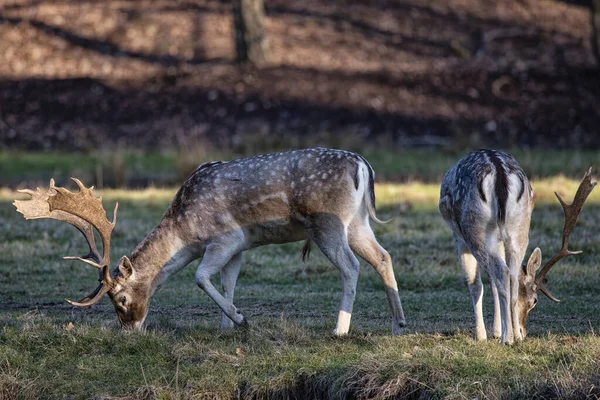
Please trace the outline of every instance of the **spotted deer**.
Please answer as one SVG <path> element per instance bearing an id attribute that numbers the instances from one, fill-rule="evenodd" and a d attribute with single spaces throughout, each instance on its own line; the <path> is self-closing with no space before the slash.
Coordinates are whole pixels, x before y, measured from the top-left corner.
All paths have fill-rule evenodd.
<path id="1" fill-rule="evenodd" d="M 342 282 L 342 297 L 334 335 L 348 334 L 360 266 L 355 253 L 372 265 L 383 281 L 392 317 L 392 333 L 398 334 L 405 321 L 390 256 L 378 243 L 369 224 L 369 218 L 378 221 L 375 212 L 374 171 L 362 156 L 347 151 L 313 148 L 271 154 L 225 162 L 211 162 L 200 165 L 187 179 L 158 224 L 128 257 L 123 256 L 114 270 L 110 271 L 110 236 L 116 222 L 117 206 L 112 223 L 108 221 L 100 199 L 94 197 L 93 188 L 87 188 L 75 178 L 80 191 L 74 193 L 51 182 L 50 189 L 22 190 L 32 196 L 32 200 L 14 201 L 17 209 L 26 219 L 51 218 L 70 223 L 82 232 L 89 244 L 89 253 L 81 257 L 64 257 L 83 261 L 100 270 L 100 284 L 92 293 L 79 301 L 69 301 L 73 306 L 87 307 L 96 303 L 108 292 L 122 327 L 129 330 L 142 328 L 147 315 L 150 297 L 169 277 L 196 259 L 202 258 L 195 275 L 196 282 L 222 310 L 221 328 L 227 328 L 248 323 L 233 303 L 234 291 L 244 251 L 258 246 L 306 240 L 303 255 L 308 254 L 310 243 L 315 243 L 339 270 Z M 99 232 L 103 249 L 102 255 L 96 248 L 92 226 Z M 223 294 L 211 283 L 211 276 L 220 273 Z"/>
<path id="2" fill-rule="evenodd" d="M 537 303 L 537 290 L 541 291 L 552 301 L 559 302 L 545 287 L 544 277 L 557 262 L 566 256 L 580 253 L 568 251 L 568 239 L 581 211 L 584 203 L 596 184 L 591 181 L 591 168 L 586 173 L 578 189 L 572 204 L 566 204 L 559 195 L 555 193 L 564 210 L 565 218 L 561 250 L 539 270 L 542 257 L 539 247 L 533 251 L 526 264 L 522 264 L 528 246 L 530 221 L 534 203 L 534 193 L 523 170 L 512 156 L 502 151 L 480 150 L 468 154 L 451 167 L 444 177 L 440 192 L 439 210 L 452 231 L 458 258 L 465 273 L 473 302 L 477 340 L 487 340 L 482 311 L 483 288 L 480 275 L 480 267 L 489 275 L 494 303 L 494 336 L 500 339 L 501 343 L 510 344 L 526 337 L 526 321 L 529 313 Z"/>

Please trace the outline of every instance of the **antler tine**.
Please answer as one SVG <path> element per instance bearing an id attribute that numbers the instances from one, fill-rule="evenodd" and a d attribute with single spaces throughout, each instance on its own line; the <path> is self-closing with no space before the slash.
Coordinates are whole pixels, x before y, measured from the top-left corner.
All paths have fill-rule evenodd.
<path id="1" fill-rule="evenodd" d="M 50 210 L 48 199 L 56 193 L 55 182 L 51 178 L 49 189 L 43 190 L 39 188 L 35 191 L 28 189 L 22 189 L 17 191 L 30 195 L 31 199 L 27 201 L 19 200 L 15 200 L 13 204 L 16 206 L 18 212 L 22 213 L 26 219 L 36 219 L 47 218 L 54 219 L 66 222 L 77 228 L 84 236 L 89 246 L 89 251 L 87 255 L 80 257 L 72 257 L 84 260 L 92 260 L 96 262 L 101 262 L 101 257 L 95 243 L 94 235 L 91 224 L 78 216 L 59 210 Z"/>
<path id="2" fill-rule="evenodd" d="M 68 299 L 65 299 L 68 303 L 74 306 L 83 307 L 88 307 L 93 305 L 99 301 L 104 295 L 112 289 L 114 282 L 110 274 L 108 265 L 105 265 L 102 269 L 102 275 L 103 277 L 98 286 L 94 291 L 84 298 L 78 301 L 72 301 Z"/>
<path id="3" fill-rule="evenodd" d="M 91 191 L 89 192 L 93 191 L 94 186 L 90 186 L 90 188 L 89 189 L 85 187 L 85 186 L 79 179 L 72 177 L 71 176 L 71 180 L 72 180 L 76 183 L 78 187 L 81 192 L 84 192 L 88 190 Z"/>
<path id="4" fill-rule="evenodd" d="M 584 176 L 578 188 L 573 201 L 571 204 L 567 204 L 557 192 L 555 194 L 563 209 L 565 217 L 562 239 L 562 249 L 554 255 L 544 266 L 535 278 L 535 282 L 539 290 L 547 296 L 551 301 L 559 302 L 559 300 L 552 296 L 545 286 L 543 282 L 544 277 L 555 264 L 562 259 L 570 255 L 580 254 L 582 251 L 572 251 L 568 250 L 568 243 L 569 237 L 577 221 L 585 202 L 597 183 L 591 181 L 591 174 L 592 168 L 590 167 Z"/>
<path id="5" fill-rule="evenodd" d="M 92 260 L 91 260 L 86 256 L 82 257 L 76 256 L 64 256 L 63 259 L 68 260 L 79 260 L 84 262 L 96 268 L 101 269 L 104 267 L 100 264 Z"/>
<path id="6" fill-rule="evenodd" d="M 90 294 L 83 298 L 77 301 L 73 301 L 68 299 L 65 299 L 69 304 L 74 305 L 82 304 L 86 303 L 95 298 L 95 297 L 100 291 L 104 286 L 102 282 L 90 293 Z"/>
<path id="7" fill-rule="evenodd" d="M 20 189 L 16 190 L 20 193 L 23 193 L 28 194 L 32 196 L 36 193 L 35 191 L 28 189 Z"/>
<path id="8" fill-rule="evenodd" d="M 115 207 L 113 213 L 113 220 L 112 222 L 113 228 L 116 224 L 117 220 L 118 202 L 116 202 Z"/>

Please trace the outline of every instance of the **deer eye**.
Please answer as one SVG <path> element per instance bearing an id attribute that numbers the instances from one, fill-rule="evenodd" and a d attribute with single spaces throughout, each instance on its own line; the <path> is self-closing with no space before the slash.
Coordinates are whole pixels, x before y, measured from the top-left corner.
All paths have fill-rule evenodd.
<path id="1" fill-rule="evenodd" d="M 127 301 L 127 299 L 124 295 L 120 300 L 120 304 L 123 306 L 125 306 Z"/>

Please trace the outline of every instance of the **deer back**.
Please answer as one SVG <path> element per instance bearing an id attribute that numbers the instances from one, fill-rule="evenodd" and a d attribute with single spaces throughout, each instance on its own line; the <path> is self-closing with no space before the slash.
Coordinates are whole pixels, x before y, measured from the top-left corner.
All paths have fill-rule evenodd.
<path id="1" fill-rule="evenodd" d="M 176 195 L 164 218 L 183 224 L 201 226 L 206 230 L 217 230 L 240 226 L 282 222 L 316 213 L 330 213 L 338 216 L 342 219 L 354 212 L 364 193 L 358 186 L 373 181 L 373 172 L 369 165 L 361 156 L 348 151 L 314 148 L 263 155 L 225 162 L 211 162 L 200 165 L 188 178 Z"/>
<path id="2" fill-rule="evenodd" d="M 444 178 L 441 187 L 439 208 L 445 220 L 456 224 L 463 237 L 471 232 L 480 232 L 486 229 L 491 225 L 500 227 L 501 233 L 510 234 L 516 230 L 521 234 L 526 234 L 529 229 L 530 218 L 534 203 L 532 190 L 529 182 L 523 170 L 512 156 L 502 151 L 490 150 L 479 150 L 468 154 L 451 167 Z"/>

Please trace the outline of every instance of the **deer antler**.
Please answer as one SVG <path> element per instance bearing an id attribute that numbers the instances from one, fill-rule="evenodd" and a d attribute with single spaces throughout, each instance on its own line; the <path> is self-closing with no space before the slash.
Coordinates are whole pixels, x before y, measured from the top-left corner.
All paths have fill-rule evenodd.
<path id="1" fill-rule="evenodd" d="M 18 192 L 30 194 L 32 200 L 26 201 L 15 200 L 14 204 L 19 212 L 27 219 L 51 218 L 66 222 L 76 227 L 85 237 L 89 247 L 89 254 L 79 257 L 68 256 L 63 258 L 70 260 L 80 260 L 99 269 L 100 275 L 100 285 L 89 295 L 77 302 L 66 300 L 71 304 L 78 306 L 89 306 L 97 302 L 114 284 L 109 272 L 110 262 L 110 236 L 116 223 L 118 204 L 115 206 L 112 223 L 107 220 L 105 211 L 102 205 L 102 199 L 93 196 L 93 186 L 87 189 L 78 179 L 72 178 L 79 188 L 79 192 L 73 193 L 62 187 L 56 187 L 53 178 L 50 182 L 50 187 L 45 191 L 39 188 L 35 191 L 27 189 Z M 102 240 L 103 252 L 101 256 L 96 246 L 92 226 L 98 231 Z"/>
<path id="2" fill-rule="evenodd" d="M 98 286 L 94 291 L 84 298 L 78 301 L 73 301 L 66 299 L 69 304 L 80 307 L 87 307 L 92 305 L 99 301 L 104 295 L 112 289 L 113 285 L 113 280 L 110 274 L 108 265 L 105 265 L 102 269 L 101 273 L 102 277 Z"/>
<path id="3" fill-rule="evenodd" d="M 25 201 L 15 200 L 13 204 L 16 206 L 18 212 L 22 213 L 25 219 L 34 219 L 49 218 L 64 221 L 76 227 L 85 237 L 89 246 L 89 254 L 81 258 L 90 259 L 100 263 L 101 257 L 97 249 L 91 224 L 79 217 L 60 210 L 56 210 L 50 211 L 50 207 L 48 201 L 49 197 L 56 194 L 54 179 L 51 179 L 49 189 L 44 191 L 38 187 L 36 191 L 27 189 L 19 190 L 20 193 L 25 193 L 31 195 L 31 200 Z"/>
<path id="4" fill-rule="evenodd" d="M 78 259 L 100 269 L 107 265 L 110 266 L 110 236 L 116 223 L 118 203 L 115 206 L 112 224 L 106 217 L 106 213 L 103 207 L 101 198 L 96 198 L 93 194 L 93 187 L 87 188 L 77 178 L 71 178 L 79 186 L 80 192 L 73 193 L 66 189 L 61 187 L 54 187 L 56 194 L 48 198 L 48 202 L 51 211 L 56 210 L 63 211 L 76 216 L 90 223 L 98 232 L 102 240 L 103 248 L 103 256 L 99 263 L 83 257 L 65 257 L 65 259 Z"/>
<path id="5" fill-rule="evenodd" d="M 570 255 L 580 254 L 582 251 L 572 251 L 568 250 L 568 242 L 570 234 L 578 219 L 580 213 L 585 202 L 597 183 L 591 181 L 591 171 L 591 166 L 584 176 L 575 195 L 573 203 L 567 204 L 556 191 L 555 194 L 564 210 L 565 220 L 562 238 L 562 248 L 548 261 L 537 275 L 535 279 L 535 283 L 538 289 L 548 297 L 551 301 L 559 302 L 559 300 L 550 294 L 543 281 L 544 277 L 553 266 L 560 260 Z"/>

